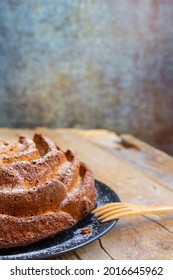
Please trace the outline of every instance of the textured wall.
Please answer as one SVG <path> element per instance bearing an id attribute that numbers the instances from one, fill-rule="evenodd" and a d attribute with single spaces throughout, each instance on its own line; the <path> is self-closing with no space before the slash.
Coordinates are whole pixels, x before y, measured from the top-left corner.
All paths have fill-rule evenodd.
<path id="1" fill-rule="evenodd" d="M 32 127 L 40 125 L 46 125 L 52 127 L 63 127 L 106 128 L 120 132 L 128 132 L 136 136 L 173 153 L 173 11 L 173 0 L 167 0 L 72 0 L 7 0 L 0 2 L 0 126 L 21 127 Z"/>

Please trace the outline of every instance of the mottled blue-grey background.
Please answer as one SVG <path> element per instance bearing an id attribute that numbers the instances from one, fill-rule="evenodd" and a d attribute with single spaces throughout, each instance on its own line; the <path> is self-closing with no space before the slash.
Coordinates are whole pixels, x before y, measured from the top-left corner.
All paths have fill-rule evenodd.
<path id="1" fill-rule="evenodd" d="M 173 154 L 173 17 L 173 0 L 65 0 L 1 0 L 0 5 L 0 126 L 17 127 L 33 127 L 37 126 L 62 127 L 105 128 L 122 133 L 130 133 L 168 152 Z"/>

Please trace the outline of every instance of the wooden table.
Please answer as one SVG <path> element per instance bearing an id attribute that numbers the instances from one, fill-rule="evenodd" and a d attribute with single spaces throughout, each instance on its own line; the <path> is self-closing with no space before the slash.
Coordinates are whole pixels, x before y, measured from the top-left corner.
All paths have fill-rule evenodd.
<path id="1" fill-rule="evenodd" d="M 105 130 L 89 130 L 67 129 L 57 129 L 37 128 L 36 130 L 46 135 L 52 139 L 58 144 L 64 148 L 71 148 L 77 152 L 82 160 L 87 163 L 94 172 L 95 178 L 105 183 L 115 190 L 123 202 L 137 203 L 146 205 L 173 204 L 173 158 L 165 153 L 154 148 L 130 135 L 121 135 L 119 136 L 112 132 Z M 90 244 L 69 253 L 56 257 L 56 259 L 77 259 L 94 260 L 99 259 L 103 260 L 118 259 L 173 259 L 173 214 L 168 215 L 154 216 L 154 215 L 120 219 L 115 227 L 98 240 Z M 5 140 L 16 138 L 20 135 L 26 135 L 33 136 L 34 130 L 14 129 L 5 129 L 0 129 L 0 138 Z"/>

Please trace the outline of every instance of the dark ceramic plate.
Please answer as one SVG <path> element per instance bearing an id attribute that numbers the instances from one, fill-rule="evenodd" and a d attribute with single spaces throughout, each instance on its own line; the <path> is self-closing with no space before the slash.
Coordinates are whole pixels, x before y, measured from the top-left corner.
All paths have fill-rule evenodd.
<path id="1" fill-rule="evenodd" d="M 28 246 L 9 249 L 0 249 L 0 260 L 25 259 L 47 259 L 54 256 L 67 252 L 74 250 L 91 242 L 99 238 L 110 230 L 117 222 L 117 220 L 103 223 L 100 222 L 94 215 L 90 214 L 75 226 L 71 229 L 67 231 L 52 238 Z M 119 202 L 120 200 L 116 193 L 106 185 L 96 180 L 97 195 L 98 195 L 96 208 L 106 203 L 113 202 Z M 94 230 L 90 233 L 86 234 L 82 234 L 80 230 L 90 227 Z"/>

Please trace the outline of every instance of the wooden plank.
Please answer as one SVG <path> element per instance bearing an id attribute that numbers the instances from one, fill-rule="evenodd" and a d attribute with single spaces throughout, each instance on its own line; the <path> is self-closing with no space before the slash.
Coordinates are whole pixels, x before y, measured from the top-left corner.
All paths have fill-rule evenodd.
<path id="1" fill-rule="evenodd" d="M 71 252 L 65 253 L 52 258 L 49 259 L 60 260 L 80 260 L 80 258 L 75 251 L 73 251 Z"/>
<path id="2" fill-rule="evenodd" d="M 101 238 L 102 245 L 107 252 L 115 259 L 135 259 L 139 260 L 142 259 L 173 259 L 173 232 L 168 231 L 166 227 L 163 227 L 163 224 L 167 225 L 172 222 L 172 218 L 167 216 L 163 218 L 164 220 L 162 224 L 161 219 L 157 222 L 153 216 L 153 220 L 148 219 L 144 217 L 128 218 L 121 219 L 117 225 L 117 227 L 115 227 L 106 235 Z"/>
<path id="3" fill-rule="evenodd" d="M 83 138 L 101 147 L 112 154 L 121 159 L 136 167 L 136 168 L 140 170 L 147 175 L 152 177 L 153 180 L 158 180 L 164 184 L 168 188 L 172 190 L 173 188 L 173 157 L 172 157 L 164 152 L 157 149 L 138 139 L 131 135 L 126 134 L 118 135 L 116 133 L 105 130 L 79 130 L 77 133 Z"/>

